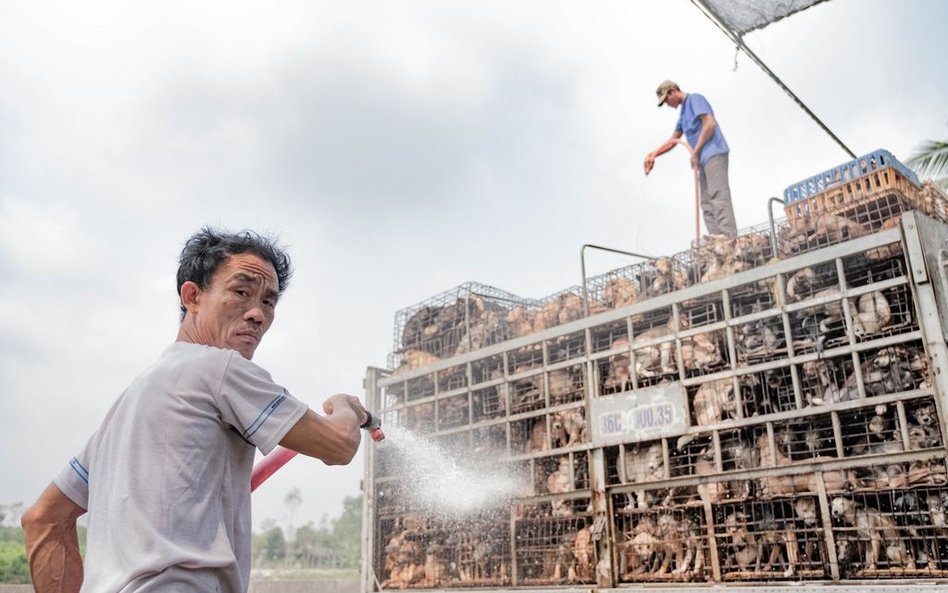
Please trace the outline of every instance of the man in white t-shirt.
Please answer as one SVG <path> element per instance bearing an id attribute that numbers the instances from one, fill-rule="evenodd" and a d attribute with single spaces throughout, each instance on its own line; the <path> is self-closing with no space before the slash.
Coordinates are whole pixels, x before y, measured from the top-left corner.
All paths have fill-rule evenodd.
<path id="1" fill-rule="evenodd" d="M 22 518 L 25 540 L 35 593 L 58 591 L 93 593 L 248 591 L 251 532 L 250 479 L 256 449 L 266 454 L 279 444 L 334 465 L 349 464 L 360 444 L 360 426 L 368 417 L 358 398 L 338 393 L 325 401 L 320 416 L 272 381 L 269 374 L 250 360 L 273 321 L 275 307 L 291 275 L 289 258 L 273 241 L 249 231 L 233 234 L 206 228 L 189 238 L 180 256 L 177 280 L 182 319 L 177 339 L 156 362 L 133 381 L 109 411 L 100 427 Z M 85 566 L 79 553 L 76 519 L 88 512 Z"/>

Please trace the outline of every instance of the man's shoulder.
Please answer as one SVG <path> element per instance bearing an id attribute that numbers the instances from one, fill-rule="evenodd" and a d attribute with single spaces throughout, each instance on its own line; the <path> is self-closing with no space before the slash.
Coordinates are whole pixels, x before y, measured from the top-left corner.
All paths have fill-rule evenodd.
<path id="1" fill-rule="evenodd" d="M 699 93 L 688 93 L 685 100 L 690 110 L 698 114 L 706 113 L 712 111 L 709 103 L 705 96 Z"/>

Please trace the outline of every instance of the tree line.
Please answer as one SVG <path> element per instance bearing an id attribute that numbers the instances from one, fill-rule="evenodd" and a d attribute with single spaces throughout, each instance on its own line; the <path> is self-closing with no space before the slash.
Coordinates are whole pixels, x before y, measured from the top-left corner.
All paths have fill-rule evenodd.
<path id="1" fill-rule="evenodd" d="M 330 520 L 326 515 L 317 527 L 312 521 L 300 527 L 294 527 L 291 522 L 285 529 L 271 520 L 264 521 L 261 532 L 253 532 L 252 551 L 254 568 L 276 568 L 356 569 L 360 565 L 361 553 L 362 495 L 344 498 L 342 514 Z M 31 583 L 24 544 L 22 528 L 18 524 L 24 508 L 22 502 L 9 505 L 0 504 L 0 584 L 27 584 Z M 291 509 L 301 504 L 297 488 L 284 499 Z M 85 527 L 79 525 L 80 551 L 84 556 L 85 548 Z"/>

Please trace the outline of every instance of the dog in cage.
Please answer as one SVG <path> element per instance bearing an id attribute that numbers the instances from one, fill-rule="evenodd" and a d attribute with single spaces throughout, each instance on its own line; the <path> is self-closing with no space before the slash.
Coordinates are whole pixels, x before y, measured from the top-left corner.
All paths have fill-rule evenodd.
<path id="1" fill-rule="evenodd" d="M 701 425 L 715 424 L 724 420 L 738 417 L 738 411 L 741 401 L 753 401 L 754 397 L 753 389 L 759 384 L 756 375 L 745 375 L 738 378 L 736 382 L 741 392 L 735 390 L 733 379 L 729 378 L 705 382 L 700 385 L 694 395 L 692 402 L 692 407 L 696 424 Z"/>
<path id="2" fill-rule="evenodd" d="M 543 387 L 543 376 L 538 374 L 510 383 L 510 389 L 511 409 L 514 411 L 524 411 L 538 408 L 542 406 L 544 402 Z M 514 374 L 518 374 L 529 370 L 529 366 L 524 366 L 515 367 Z"/>
<path id="3" fill-rule="evenodd" d="M 423 568 L 424 577 L 420 581 L 419 586 L 424 587 L 433 587 L 440 586 L 446 579 L 448 575 L 447 565 L 444 558 L 444 546 L 438 543 L 433 541 L 425 549 L 425 560 Z"/>
<path id="4" fill-rule="evenodd" d="M 722 359 L 720 350 L 713 340 L 706 334 L 698 334 L 681 339 L 681 348 L 683 365 L 686 369 L 693 370 L 705 370 L 721 363 Z"/>
<path id="5" fill-rule="evenodd" d="M 572 463 L 568 455 L 559 458 L 558 468 L 549 474 L 546 481 L 547 491 L 551 494 L 558 494 L 571 492 L 574 486 L 572 475 Z M 569 503 L 563 500 L 552 500 L 552 512 L 553 516 L 568 516 L 572 514 L 572 510 Z"/>
<path id="6" fill-rule="evenodd" d="M 553 414 L 551 424 L 551 439 L 554 448 L 568 447 L 585 441 L 586 427 L 586 423 L 582 409 L 581 407 L 562 411 Z"/>
<path id="7" fill-rule="evenodd" d="M 769 318 L 754 321 L 734 328 L 735 341 L 739 360 L 745 362 L 751 357 L 764 356 L 772 354 L 785 347 L 784 333 L 782 324 L 778 318 Z"/>
<path id="8" fill-rule="evenodd" d="M 385 549 L 386 554 L 383 566 L 388 570 L 389 576 L 382 584 L 382 588 L 391 588 L 404 589 L 422 581 L 425 577 L 424 556 L 422 548 L 417 540 L 407 537 L 407 529 L 391 538 Z"/>
<path id="9" fill-rule="evenodd" d="M 616 389 L 622 389 L 631 384 L 631 365 L 634 360 L 636 376 L 641 377 L 652 377 L 677 373 L 677 367 L 675 361 L 675 344 L 673 340 L 647 346 L 638 346 L 645 342 L 672 335 L 674 331 L 673 317 L 667 324 L 652 328 L 636 336 L 632 343 L 633 351 L 631 358 L 629 352 L 623 352 L 609 357 L 609 374 L 604 382 L 604 388 L 609 390 Z M 619 338 L 612 342 L 612 349 L 627 349 L 630 342 L 625 338 Z"/>
<path id="10" fill-rule="evenodd" d="M 670 257 L 665 256 L 657 259 L 653 262 L 654 275 L 649 278 L 650 282 L 647 291 L 650 296 L 655 296 L 665 294 L 686 288 L 689 284 L 687 275 L 676 268 L 674 260 Z"/>
<path id="11" fill-rule="evenodd" d="M 751 440 L 742 435 L 739 439 L 729 441 L 722 445 L 722 453 L 730 462 L 735 470 L 741 471 L 753 469 L 760 466 L 760 453 Z M 754 480 L 730 480 L 727 484 L 727 490 L 730 498 L 738 500 L 746 500 L 753 496 Z"/>
<path id="12" fill-rule="evenodd" d="M 501 558 L 501 553 L 500 544 L 497 540 L 487 537 L 478 540 L 473 547 L 472 554 L 472 578 L 479 580 L 487 580 L 498 577 L 502 580 L 506 578 L 506 564 Z"/>
<path id="13" fill-rule="evenodd" d="M 549 372 L 548 376 L 549 386 L 549 398 L 551 406 L 556 406 L 571 402 L 581 398 L 582 394 L 582 379 L 578 380 L 570 369 L 558 369 Z"/>
<path id="14" fill-rule="evenodd" d="M 393 371 L 393 375 L 400 376 L 408 373 L 413 370 L 429 366 L 438 362 L 440 358 L 423 350 L 415 349 L 409 349 L 402 352 L 403 362 Z"/>
<path id="15" fill-rule="evenodd" d="M 574 538 L 573 549 L 573 569 L 572 574 L 568 575 L 570 581 L 588 581 L 592 579 L 594 575 L 595 559 L 595 548 L 590 527 L 587 525 L 577 530 Z"/>
<path id="16" fill-rule="evenodd" d="M 641 346 L 643 343 L 673 335 L 676 329 L 674 317 L 670 317 L 665 325 L 654 327 L 636 336 L 632 342 L 634 364 L 637 377 L 651 377 L 676 373 L 677 369 L 675 362 L 675 344 L 673 340 L 647 346 Z"/>
<path id="17" fill-rule="evenodd" d="M 836 553 L 838 565 L 842 574 L 849 574 L 855 571 L 856 567 L 862 563 L 863 559 L 861 549 L 862 545 L 857 535 L 852 531 L 840 531 L 835 534 L 835 538 Z"/>
<path id="18" fill-rule="evenodd" d="M 574 292 L 566 292 L 546 303 L 534 317 L 533 333 L 583 318 L 584 313 L 583 298 Z"/>
<path id="19" fill-rule="evenodd" d="M 929 556 L 929 568 L 936 568 L 939 558 L 943 559 L 946 557 L 940 553 L 942 545 L 948 542 L 948 491 L 943 491 L 938 494 L 931 494 L 926 497 L 926 503 L 928 511 L 928 517 L 934 537 L 931 541 L 931 552 Z"/>
<path id="20" fill-rule="evenodd" d="M 726 239 L 714 241 L 699 249 L 697 253 L 701 270 L 699 282 L 706 282 L 730 276 L 749 269 L 761 263 L 761 241 L 769 243 L 764 235 L 745 235 L 734 240 Z"/>
<path id="21" fill-rule="evenodd" d="M 505 316 L 505 322 L 512 337 L 518 337 L 528 335 L 534 331 L 535 320 L 536 314 L 523 306 L 517 306 L 510 309 Z"/>
<path id="22" fill-rule="evenodd" d="M 767 497 L 804 492 L 813 492 L 817 491 L 816 480 L 816 474 L 807 472 L 783 476 L 766 476 L 760 478 L 760 496 Z M 790 466 L 793 462 L 787 450 L 792 437 L 787 426 L 774 433 L 775 447 L 771 447 L 769 438 L 766 432 L 761 434 L 758 440 L 758 448 L 761 468 Z M 851 489 L 859 483 L 853 471 L 847 470 L 843 472 L 834 471 L 822 473 L 826 490 L 830 491 L 847 490 Z M 810 462 L 832 461 L 836 458 L 823 456 L 817 456 L 806 460 Z"/>
<path id="23" fill-rule="evenodd" d="M 822 269 L 811 267 L 807 267 L 794 272 L 786 282 L 785 289 L 787 300 L 792 303 L 801 301 L 811 295 L 812 297 L 825 296 L 829 296 L 840 291 L 836 283 L 835 273 L 831 276 L 833 280 L 833 285 L 829 287 L 821 288 L 820 284 L 827 281 L 823 279 L 826 274 L 820 273 Z"/>
<path id="24" fill-rule="evenodd" d="M 462 330 L 462 334 L 458 342 L 454 355 L 458 355 L 500 342 L 511 337 L 506 319 L 507 313 L 504 308 L 489 302 L 479 295 L 472 295 L 468 300 L 466 314 L 470 318 Z"/>
<path id="25" fill-rule="evenodd" d="M 549 444 L 546 417 L 542 416 L 535 420 L 531 428 L 529 437 L 527 443 L 527 452 L 540 452 L 549 450 Z"/>
<path id="26" fill-rule="evenodd" d="M 781 244 L 782 254 L 787 257 L 825 246 L 865 236 L 870 231 L 856 221 L 832 214 L 823 214 L 815 217 L 810 217 L 794 222 L 789 234 Z"/>
<path id="27" fill-rule="evenodd" d="M 773 507 L 767 505 L 762 508 L 756 527 L 758 543 L 757 563 L 755 567 L 755 572 L 771 572 L 776 566 L 787 566 L 782 575 L 786 578 L 794 576 L 799 561 L 796 535 L 791 525 L 784 524 L 777 520 Z"/>
<path id="28" fill-rule="evenodd" d="M 669 569 L 673 560 L 675 565 L 672 574 L 679 575 L 684 575 L 701 572 L 704 564 L 704 551 L 701 545 L 700 526 L 692 517 L 686 515 L 679 518 L 669 512 L 659 516 L 657 523 L 657 534 L 662 543 L 664 550 L 664 558 L 656 574 L 665 574 Z"/>
<path id="29" fill-rule="evenodd" d="M 644 483 L 664 479 L 665 473 L 663 447 L 659 440 L 648 445 L 638 444 L 628 446 L 625 459 L 625 472 L 627 481 L 631 483 Z M 654 493 L 641 490 L 629 493 L 628 508 L 648 509 L 656 503 Z"/>
<path id="30" fill-rule="evenodd" d="M 904 545 L 895 522 L 876 509 L 862 505 L 852 500 L 842 497 L 835 497 L 831 503 L 831 514 L 834 519 L 855 528 L 855 534 L 858 539 L 858 543 L 864 553 L 864 568 L 871 570 L 876 570 L 883 552 L 887 561 L 897 566 L 911 570 L 915 570 L 915 561 Z"/>
<path id="31" fill-rule="evenodd" d="M 912 411 L 911 415 L 916 424 L 923 429 L 927 438 L 925 441 L 925 447 L 933 447 L 941 444 L 941 437 L 936 408 L 933 402 L 929 401 L 916 406 Z"/>
<path id="32" fill-rule="evenodd" d="M 497 577 L 501 579 L 506 579 L 506 564 L 500 559 L 503 552 L 500 541 L 489 535 L 466 532 L 455 532 L 447 537 L 446 546 L 452 548 L 456 551 L 456 561 L 449 564 L 448 569 L 462 583 L 469 583 L 473 581 L 482 581 Z"/>
<path id="33" fill-rule="evenodd" d="M 860 366 L 866 397 L 871 397 L 915 389 L 917 372 L 922 370 L 924 366 L 916 352 L 900 346 L 881 348 L 871 359 L 864 362 Z M 860 398 L 857 378 L 855 373 L 850 374 L 841 386 L 837 384 L 832 375 L 832 362 L 822 359 L 803 363 L 804 376 L 817 379 L 817 386 L 811 391 L 807 392 L 808 401 L 813 405 L 821 405 L 825 403 L 836 403 L 855 400 Z"/>
<path id="34" fill-rule="evenodd" d="M 623 533 L 623 541 L 619 547 L 619 573 L 626 578 L 638 574 L 655 572 L 663 561 L 665 554 L 664 543 L 656 535 L 657 527 L 651 518 L 643 518 L 631 533 Z M 643 527 L 643 523 L 649 523 L 649 525 Z"/>
<path id="35" fill-rule="evenodd" d="M 853 329 L 855 336 L 859 338 L 878 333 L 892 322 L 892 311 L 888 300 L 881 291 L 874 291 L 850 300 L 850 309 L 853 321 Z"/>
<path id="36" fill-rule="evenodd" d="M 609 280 L 606 284 L 603 290 L 603 302 L 604 306 L 610 309 L 617 309 L 637 302 L 639 297 L 639 287 L 635 282 L 627 278 L 621 277 L 616 277 Z"/>
<path id="37" fill-rule="evenodd" d="M 704 502 L 708 502 L 714 504 L 726 499 L 728 495 L 727 483 L 718 481 L 712 481 L 705 484 L 699 484 L 697 487 L 697 492 L 700 499 Z M 715 459 L 713 448 L 704 447 L 696 457 L 694 469 L 696 475 L 704 475 L 711 476 L 719 473 L 714 463 Z"/>
<path id="38" fill-rule="evenodd" d="M 724 529 L 728 539 L 726 556 L 722 569 L 727 571 L 736 565 L 739 571 L 747 572 L 758 563 L 759 547 L 756 535 L 748 527 L 747 515 L 742 510 L 726 515 L 724 523 Z"/>

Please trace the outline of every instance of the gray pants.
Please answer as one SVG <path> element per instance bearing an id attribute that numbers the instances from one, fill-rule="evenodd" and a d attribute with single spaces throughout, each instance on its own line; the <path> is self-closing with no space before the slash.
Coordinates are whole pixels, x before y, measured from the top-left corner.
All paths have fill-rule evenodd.
<path id="1" fill-rule="evenodd" d="M 737 229 L 731 199 L 728 178 L 728 154 L 721 154 L 710 158 L 700 169 L 700 182 L 701 204 L 703 216 L 708 233 L 732 236 L 737 236 Z"/>

